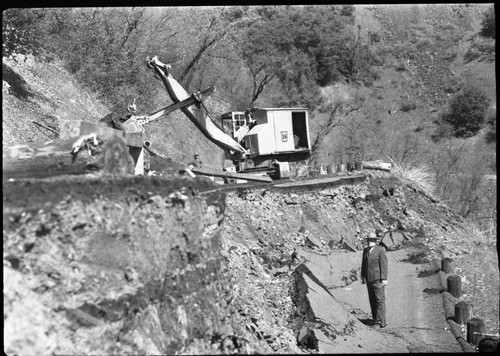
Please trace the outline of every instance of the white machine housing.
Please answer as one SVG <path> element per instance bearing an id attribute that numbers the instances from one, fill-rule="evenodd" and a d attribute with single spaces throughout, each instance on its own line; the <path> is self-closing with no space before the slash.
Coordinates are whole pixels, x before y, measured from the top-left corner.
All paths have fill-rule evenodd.
<path id="1" fill-rule="evenodd" d="M 249 151 L 249 157 L 254 157 L 268 155 L 276 155 L 303 152 L 310 152 L 311 148 L 311 143 L 309 137 L 308 112 L 308 108 L 258 108 L 253 110 L 252 117 L 256 124 L 248 131 L 242 141 L 243 146 Z"/>

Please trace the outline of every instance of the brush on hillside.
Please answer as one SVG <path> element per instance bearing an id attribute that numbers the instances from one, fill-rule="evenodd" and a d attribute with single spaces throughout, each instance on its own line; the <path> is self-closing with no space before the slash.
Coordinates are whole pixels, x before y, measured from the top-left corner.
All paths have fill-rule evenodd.
<path id="1" fill-rule="evenodd" d="M 432 196 L 436 186 L 435 175 L 429 170 L 427 166 L 423 165 L 418 166 L 414 166 L 410 164 L 406 164 L 395 162 L 397 161 L 390 157 L 392 164 L 392 173 L 406 183 L 413 184 L 417 186 L 427 193 Z"/>

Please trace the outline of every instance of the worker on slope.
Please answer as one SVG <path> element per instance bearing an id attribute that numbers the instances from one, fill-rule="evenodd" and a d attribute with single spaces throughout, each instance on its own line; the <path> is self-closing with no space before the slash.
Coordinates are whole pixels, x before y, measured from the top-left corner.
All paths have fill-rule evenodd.
<path id="1" fill-rule="evenodd" d="M 369 299 L 373 320 L 373 325 L 379 325 L 381 329 L 387 327 L 386 318 L 385 291 L 385 286 L 387 285 L 388 263 L 386 253 L 386 249 L 378 243 L 379 238 L 376 233 L 372 232 L 367 236 L 368 247 L 363 250 L 362 264 L 361 269 L 361 283 L 367 285 Z"/>

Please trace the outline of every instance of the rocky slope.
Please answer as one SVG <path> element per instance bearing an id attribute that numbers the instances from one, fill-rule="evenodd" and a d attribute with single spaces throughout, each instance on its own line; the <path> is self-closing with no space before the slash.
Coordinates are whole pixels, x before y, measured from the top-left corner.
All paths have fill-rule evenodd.
<path id="1" fill-rule="evenodd" d="M 290 190 L 240 188 L 220 194 L 204 179 L 152 177 L 120 178 L 100 177 L 4 182 L 4 321 L 5 351 L 18 354 L 56 354 L 117 353 L 122 354 L 197 353 L 311 353 L 325 351 L 332 341 L 342 337 L 342 348 L 354 343 L 367 353 L 375 332 L 361 323 L 362 315 L 354 314 L 331 295 L 331 290 L 357 282 L 360 268 L 346 268 L 340 259 L 319 270 L 313 266 L 332 254 L 344 251 L 345 256 L 354 256 L 362 248 L 361 239 L 370 230 L 394 231 L 385 241 L 390 251 L 413 245 L 407 262 L 424 263 L 436 258 L 451 257 L 460 260 L 472 253 L 481 253 L 485 261 L 494 261 L 492 245 L 485 242 L 460 240 L 455 230 L 463 224 L 458 216 L 436 200 L 386 174 L 371 174 L 363 184 L 333 188 Z M 483 294 L 498 295 L 498 275 L 474 281 Z M 407 348 L 398 337 L 387 335 L 375 351 Z M 499 311 L 491 306 L 479 316 L 488 315 L 486 322 L 490 330 Z M 483 273 L 491 270 L 495 263 L 483 266 Z M 334 311 L 324 315 L 325 302 Z M 466 294 L 471 294 L 470 284 L 464 283 Z"/>
<path id="2" fill-rule="evenodd" d="M 224 236 L 225 246 L 223 250 L 229 260 L 228 270 L 239 287 L 235 307 L 243 319 L 241 326 L 253 321 L 255 330 L 263 334 L 270 347 L 267 351 L 295 352 L 297 344 L 304 350 L 310 348 L 318 350 L 318 338 L 331 338 L 342 334 L 355 335 L 364 329 L 354 323 L 343 308 L 343 313 L 335 315 L 334 319 L 348 329 L 339 330 L 331 327 L 335 322 L 322 323 L 323 315 L 314 315 L 308 307 L 310 300 L 304 299 L 304 287 L 316 280 L 325 291 L 347 286 L 359 280 L 359 267 L 347 268 L 341 260 L 327 263 L 320 262 L 340 250 L 353 255 L 362 248 L 362 239 L 368 231 L 375 229 L 388 232 L 383 240 L 391 251 L 406 247 L 409 254 L 406 260 L 411 263 L 424 264 L 447 257 L 460 261 L 461 273 L 466 274 L 463 299 L 470 301 L 473 287 L 468 277 L 479 271 L 469 267 L 474 258 L 468 259 L 469 253 L 483 253 L 489 266 L 481 273 L 482 298 L 484 310 L 477 307 L 476 315 L 485 319 L 491 331 L 497 330 L 498 326 L 493 315 L 499 315 L 496 305 L 484 308 L 490 294 L 497 296 L 498 276 L 496 272 L 498 260 L 493 244 L 486 245 L 488 241 L 473 241 L 469 236 L 464 238 L 458 232 L 464 222 L 453 211 L 435 199 L 387 174 L 373 173 L 365 184 L 328 189 L 280 192 L 265 189 L 250 192 L 242 190 L 228 195 Z M 308 343 L 308 336 L 313 330 L 321 335 Z M 311 276 L 312 281 L 307 282 L 305 276 Z M 382 347 L 374 352 L 385 352 Z M 295 338 L 291 338 L 290 331 L 294 333 Z"/>

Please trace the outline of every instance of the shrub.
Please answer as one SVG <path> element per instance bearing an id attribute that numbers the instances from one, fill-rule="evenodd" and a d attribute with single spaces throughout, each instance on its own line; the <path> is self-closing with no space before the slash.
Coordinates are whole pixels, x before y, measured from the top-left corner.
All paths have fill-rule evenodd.
<path id="1" fill-rule="evenodd" d="M 406 69 L 406 67 L 403 61 L 398 61 L 395 66 L 396 71 L 401 72 L 401 71 L 405 71 Z"/>
<path id="2" fill-rule="evenodd" d="M 34 9 L 12 8 L 4 11 L 2 18 L 2 56 L 7 57 L 15 53 L 27 55 L 28 54 L 36 54 L 40 51 L 41 45 L 40 40 L 42 34 L 38 26 L 44 13 L 39 9 Z"/>
<path id="3" fill-rule="evenodd" d="M 391 172 L 402 181 L 411 184 L 415 185 L 430 195 L 432 195 L 436 187 L 435 174 L 433 174 L 427 166 L 423 165 L 416 166 L 408 164 L 404 164 L 396 162 L 395 160 L 391 159 L 392 163 L 392 167 Z"/>
<path id="4" fill-rule="evenodd" d="M 370 86 L 374 83 L 373 82 L 379 79 L 380 79 L 380 75 L 378 71 L 372 67 L 369 68 L 369 69 L 361 73 L 360 76 L 359 80 L 364 83 L 365 86 Z"/>
<path id="5" fill-rule="evenodd" d="M 379 33 L 378 32 L 370 33 L 369 31 L 369 43 L 371 44 L 380 42 L 381 37 Z"/>
<path id="6" fill-rule="evenodd" d="M 412 44 L 406 43 L 399 43 L 394 46 L 394 47 L 391 53 L 397 58 L 413 58 L 413 54 L 420 51 Z"/>
<path id="7" fill-rule="evenodd" d="M 441 119 L 442 120 L 437 120 L 433 122 L 436 124 L 436 128 L 434 133 L 431 137 L 434 142 L 439 142 L 443 139 L 450 138 L 454 135 L 454 130 L 453 126 L 449 123 Z"/>
<path id="8" fill-rule="evenodd" d="M 484 60 L 491 62 L 495 60 L 495 41 L 487 39 L 476 38 L 472 43 L 470 47 L 464 56 L 464 62 L 468 63 L 475 59 Z"/>
<path id="9" fill-rule="evenodd" d="M 486 137 L 486 141 L 489 143 L 496 142 L 496 107 L 488 110 L 486 117 L 486 122 L 489 126 L 488 133 L 487 131 Z"/>
<path id="10" fill-rule="evenodd" d="M 422 38 L 415 45 L 418 50 L 421 51 L 425 50 L 427 48 L 431 47 L 433 44 L 432 40 L 429 38 Z"/>
<path id="11" fill-rule="evenodd" d="M 457 30 L 457 26 L 454 25 L 448 21 L 448 22 L 437 25 L 437 30 L 440 32 L 448 31 L 448 32 L 452 33 L 456 31 Z"/>
<path id="12" fill-rule="evenodd" d="M 448 111 L 444 114 L 442 119 L 453 127 L 455 137 L 470 137 L 477 133 L 484 125 L 486 111 L 490 101 L 480 88 L 470 85 L 468 85 L 450 100 Z"/>
<path id="13" fill-rule="evenodd" d="M 400 110 L 404 112 L 407 112 L 416 109 L 416 103 L 412 101 L 406 100 L 402 103 L 401 102 Z"/>

